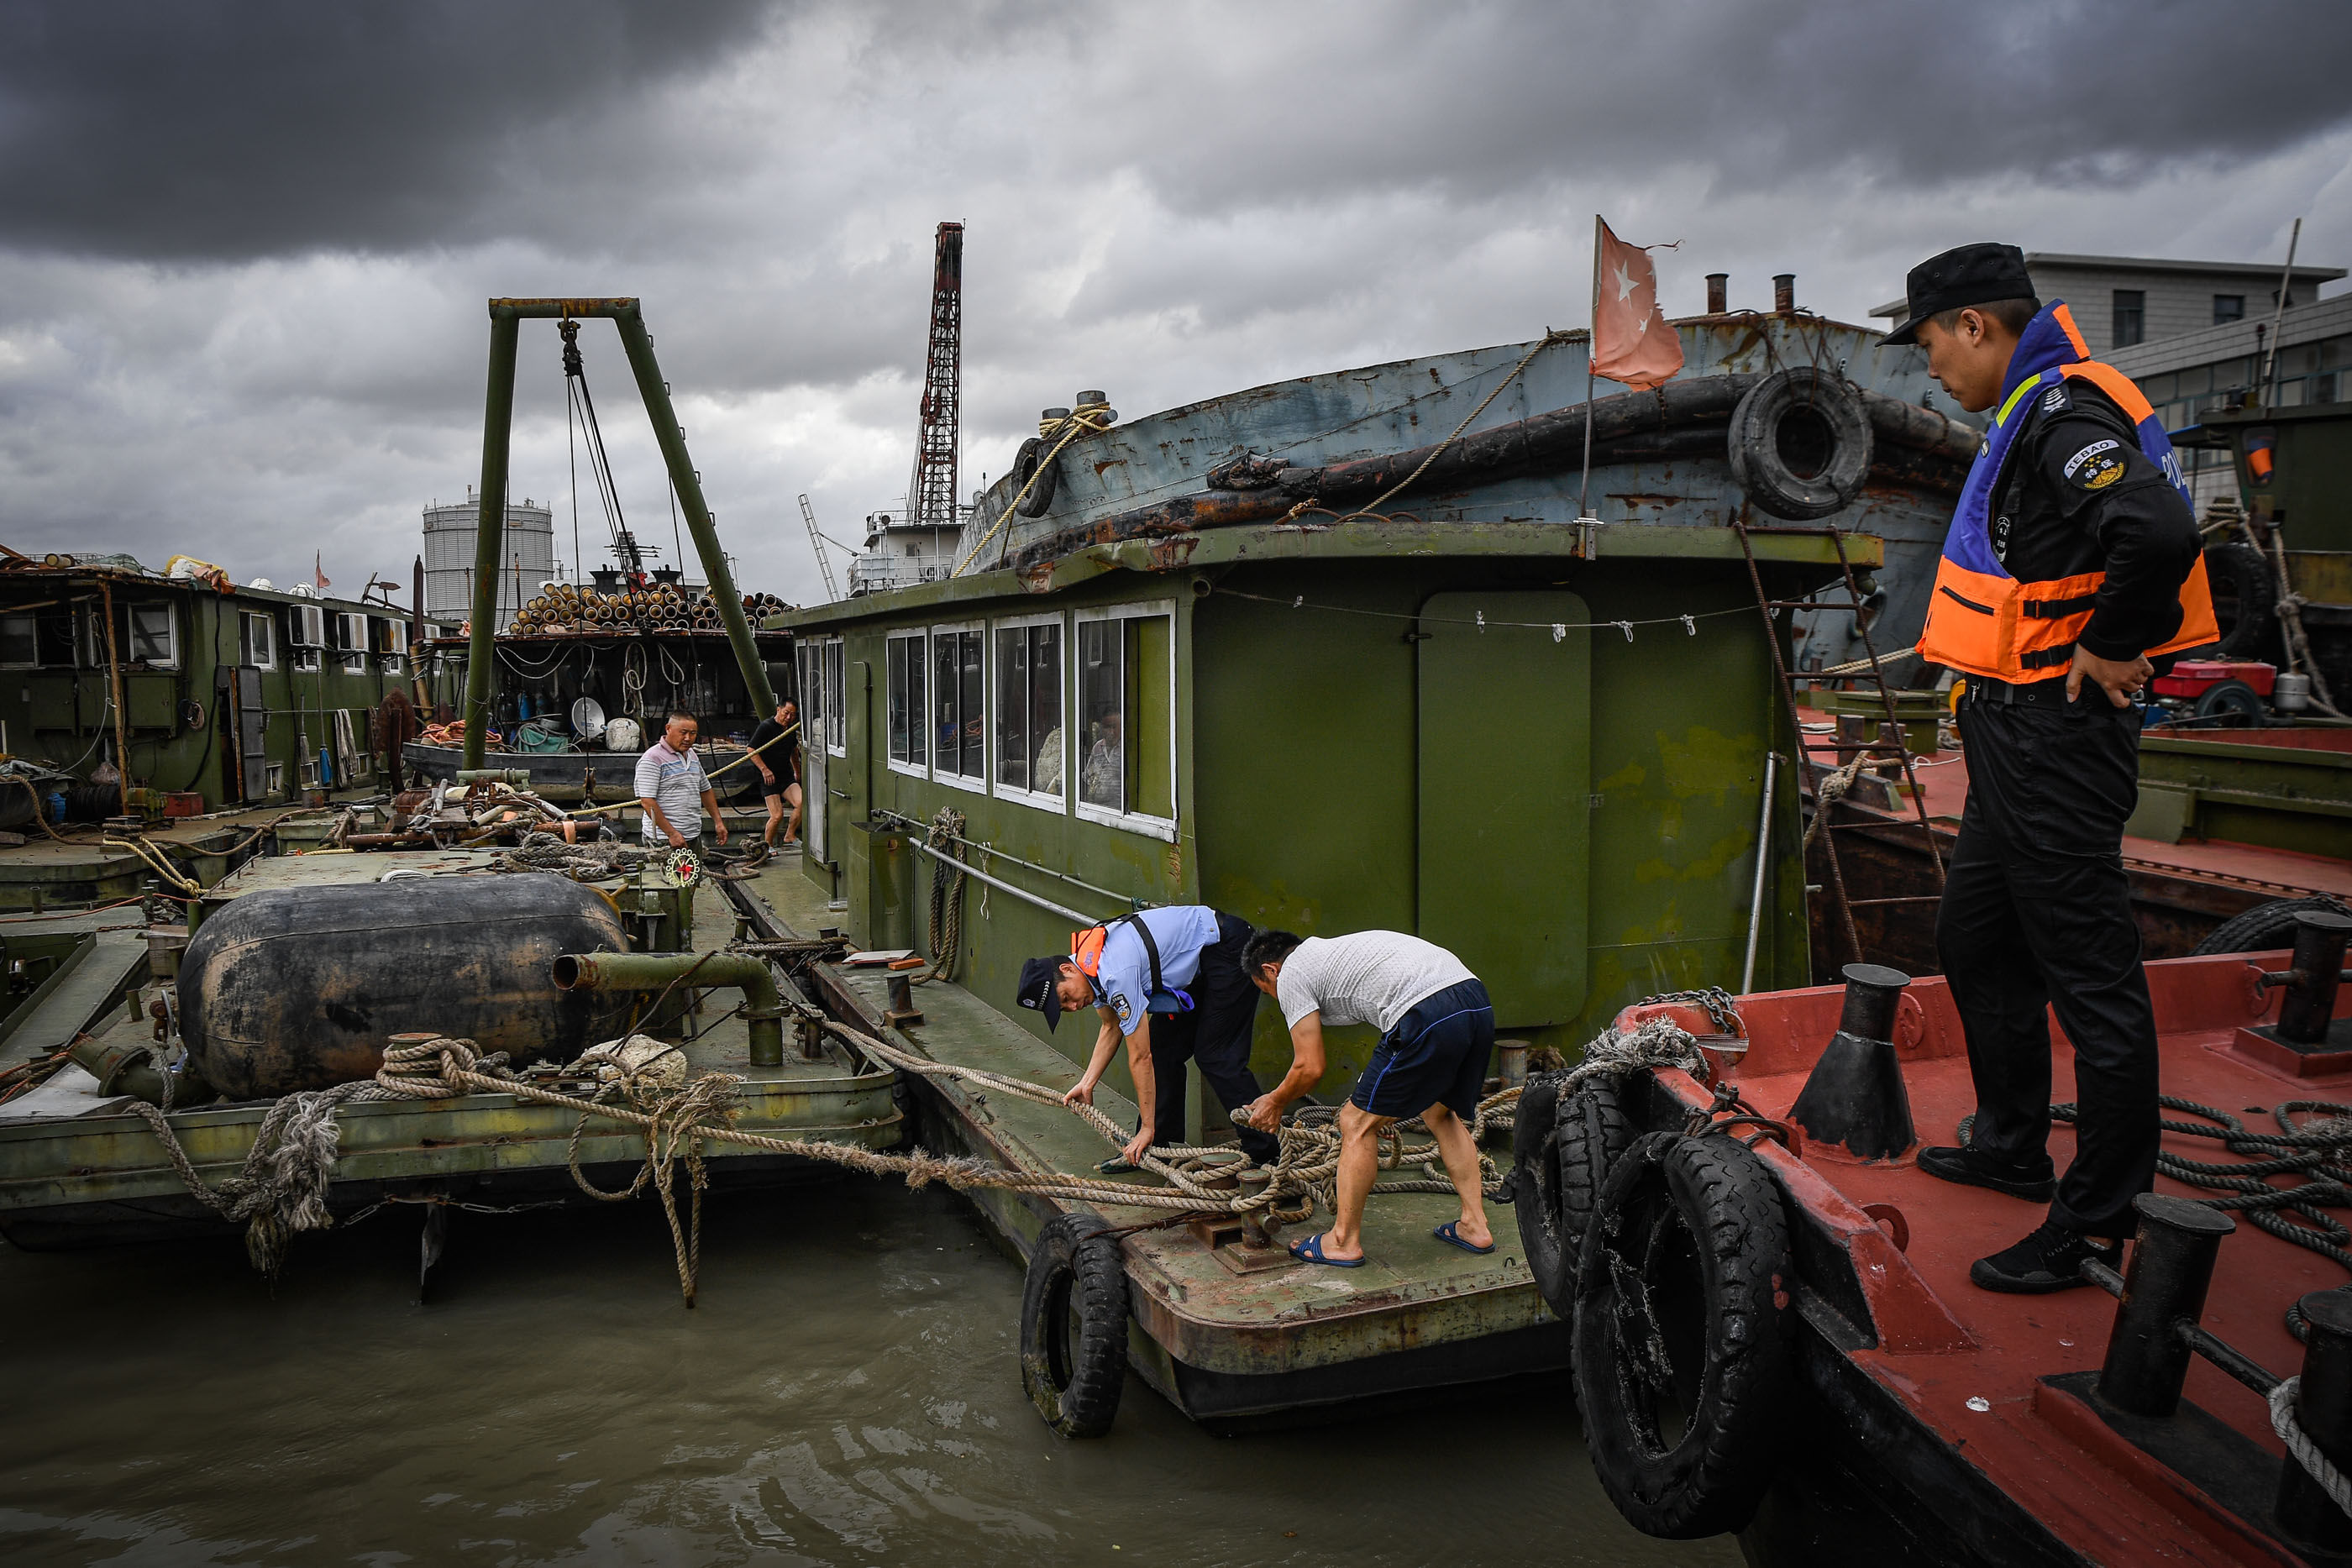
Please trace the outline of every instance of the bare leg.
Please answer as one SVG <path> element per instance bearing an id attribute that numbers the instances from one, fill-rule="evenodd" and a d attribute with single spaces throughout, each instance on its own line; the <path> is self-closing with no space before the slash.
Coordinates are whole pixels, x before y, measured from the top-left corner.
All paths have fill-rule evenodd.
<path id="1" fill-rule="evenodd" d="M 1378 1173 L 1378 1134 L 1394 1119 L 1373 1115 L 1349 1102 L 1341 1106 L 1338 1120 L 1342 1137 L 1342 1149 L 1336 1172 L 1337 1210 L 1333 1222 L 1324 1238 L 1323 1253 L 1329 1258 L 1352 1259 L 1364 1255 L 1360 1228 L 1366 1202 Z"/>
<path id="2" fill-rule="evenodd" d="M 1443 1103 L 1432 1105 L 1422 1117 L 1437 1144 L 1447 1173 L 1461 1199 L 1462 1212 L 1455 1234 L 1475 1246 L 1491 1246 L 1494 1239 L 1484 1210 L 1482 1176 L 1476 1145 L 1468 1127 Z"/>
<path id="3" fill-rule="evenodd" d="M 777 829 L 784 817 L 784 803 L 782 795 L 769 795 L 764 797 L 766 821 L 763 831 L 763 842 L 772 849 Z"/>
<path id="4" fill-rule="evenodd" d="M 796 841 L 802 833 L 803 808 L 803 789 L 798 782 L 787 786 L 785 797 L 791 808 L 790 818 L 784 832 L 785 842 L 789 843 Z"/>

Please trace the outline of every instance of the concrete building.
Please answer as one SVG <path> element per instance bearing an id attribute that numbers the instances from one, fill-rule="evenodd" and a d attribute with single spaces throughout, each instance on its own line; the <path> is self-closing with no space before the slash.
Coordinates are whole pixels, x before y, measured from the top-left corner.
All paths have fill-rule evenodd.
<path id="1" fill-rule="evenodd" d="M 425 616 L 435 621 L 461 624 L 471 613 L 478 507 L 469 485 L 465 504 L 434 504 L 424 510 Z M 552 508 L 528 499 L 509 506 L 507 511 L 504 560 L 499 575 L 498 631 L 505 631 L 522 604 L 541 591 L 541 584 L 557 576 Z"/>
<path id="2" fill-rule="evenodd" d="M 2270 264 L 2211 262 L 2027 252 L 2026 264 L 2039 298 L 2065 299 L 2094 356 L 2105 360 L 2126 349 L 2238 323 L 2268 322 L 2276 308 L 2281 267 Z M 2343 268 L 2296 266 L 2290 283 L 2288 308 L 2315 301 L 2320 284 L 2346 277 Z M 1899 321 L 1906 314 L 1905 300 L 1898 298 L 1873 308 L 1872 316 Z"/>

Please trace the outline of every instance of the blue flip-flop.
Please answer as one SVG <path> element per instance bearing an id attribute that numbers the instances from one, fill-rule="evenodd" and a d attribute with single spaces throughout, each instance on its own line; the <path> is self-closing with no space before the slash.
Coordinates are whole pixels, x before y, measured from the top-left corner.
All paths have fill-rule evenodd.
<path id="1" fill-rule="evenodd" d="M 1292 1256 L 1307 1262 L 1337 1268 L 1352 1269 L 1362 1267 L 1366 1260 L 1361 1258 L 1343 1260 L 1325 1256 L 1322 1249 L 1323 1234 L 1317 1234 L 1290 1244 L 1288 1250 Z"/>
<path id="2" fill-rule="evenodd" d="M 1496 1249 L 1493 1243 L 1482 1247 L 1470 1244 L 1458 1234 L 1457 1228 L 1459 1221 L 1449 1221 L 1433 1228 L 1432 1234 L 1438 1239 L 1474 1255 L 1489 1255 Z"/>

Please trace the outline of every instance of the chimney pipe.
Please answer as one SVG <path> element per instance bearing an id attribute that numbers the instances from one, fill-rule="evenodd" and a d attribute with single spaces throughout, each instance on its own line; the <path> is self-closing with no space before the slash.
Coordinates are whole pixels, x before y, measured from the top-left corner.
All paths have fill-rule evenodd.
<path id="1" fill-rule="evenodd" d="M 1727 313 L 1727 273 L 1711 273 L 1706 276 L 1706 313 L 1711 314 Z"/>
<path id="2" fill-rule="evenodd" d="M 1773 277 L 1774 295 L 1774 309 L 1776 313 L 1788 314 L 1795 311 L 1794 274 L 1780 274 Z"/>

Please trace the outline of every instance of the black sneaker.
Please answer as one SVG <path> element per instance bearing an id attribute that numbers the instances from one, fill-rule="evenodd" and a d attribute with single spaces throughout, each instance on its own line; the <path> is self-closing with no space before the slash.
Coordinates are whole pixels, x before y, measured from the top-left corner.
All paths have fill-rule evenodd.
<path id="1" fill-rule="evenodd" d="M 2046 1220 L 2033 1233 L 2007 1249 L 1976 1261 L 1970 1269 L 1971 1281 L 1981 1289 L 2008 1293 L 2047 1293 L 2094 1283 L 2081 1273 L 2081 1264 L 2093 1258 L 2111 1268 L 2118 1268 L 2122 1260 L 2122 1243 L 2115 1240 L 2099 1240 Z"/>
<path id="2" fill-rule="evenodd" d="M 2048 1203 L 2055 1192 L 2055 1180 L 2052 1175 L 2032 1176 L 2008 1163 L 1998 1161 L 1969 1146 L 1922 1147 L 1916 1157 L 1917 1167 L 1927 1175 L 1950 1182 L 1984 1187 L 2033 1202 Z"/>

